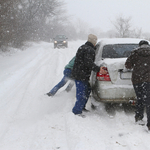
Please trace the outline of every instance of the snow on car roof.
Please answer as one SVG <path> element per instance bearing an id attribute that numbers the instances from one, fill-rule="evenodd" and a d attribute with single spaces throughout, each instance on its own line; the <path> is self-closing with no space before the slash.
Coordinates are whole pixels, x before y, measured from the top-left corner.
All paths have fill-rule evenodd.
<path id="1" fill-rule="evenodd" d="M 109 44 L 119 44 L 117 43 L 121 44 L 122 43 L 123 44 L 128 43 L 132 43 L 137 44 L 142 40 L 144 39 L 130 38 L 107 38 L 105 39 L 100 39 L 100 42 L 98 43 Z"/>

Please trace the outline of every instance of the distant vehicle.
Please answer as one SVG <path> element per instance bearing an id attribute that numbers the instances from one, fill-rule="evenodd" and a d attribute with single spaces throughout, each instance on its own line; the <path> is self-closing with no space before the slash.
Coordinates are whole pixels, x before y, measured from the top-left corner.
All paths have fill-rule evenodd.
<path id="1" fill-rule="evenodd" d="M 101 65 L 105 67 L 108 72 L 108 74 L 104 75 L 97 73 L 92 72 L 91 77 L 92 94 L 95 99 L 96 102 L 113 103 L 127 103 L 134 104 L 136 101 L 136 97 L 131 80 L 132 72 L 132 70 L 127 70 L 124 66 L 126 60 L 132 50 L 138 47 L 138 43 L 139 43 L 141 39 L 123 38 L 114 39 L 102 39 L 96 46 L 96 54 L 95 63 L 100 66 Z"/>
<path id="2" fill-rule="evenodd" d="M 57 35 L 54 39 L 53 37 L 54 41 L 54 48 L 67 48 L 68 47 L 68 43 L 67 39 L 69 39 L 64 35 Z"/>

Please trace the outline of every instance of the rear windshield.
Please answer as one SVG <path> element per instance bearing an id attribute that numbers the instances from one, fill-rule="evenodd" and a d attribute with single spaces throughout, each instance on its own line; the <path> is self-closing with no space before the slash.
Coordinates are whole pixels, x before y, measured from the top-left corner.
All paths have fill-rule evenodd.
<path id="1" fill-rule="evenodd" d="M 134 49 L 138 47 L 138 44 L 116 44 L 112 45 L 106 45 L 103 47 L 102 58 L 121 58 L 128 57 L 133 49 Z"/>

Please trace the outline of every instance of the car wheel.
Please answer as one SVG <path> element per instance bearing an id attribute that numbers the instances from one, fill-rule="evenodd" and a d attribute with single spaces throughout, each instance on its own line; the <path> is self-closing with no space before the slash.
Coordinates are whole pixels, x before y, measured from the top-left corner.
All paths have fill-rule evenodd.
<path id="1" fill-rule="evenodd" d="M 105 103 L 105 109 L 106 111 L 109 115 L 114 116 L 116 114 L 115 105 L 114 105 L 111 103 Z"/>
<path id="2" fill-rule="evenodd" d="M 133 106 L 129 104 L 123 104 L 123 106 L 124 112 L 128 114 L 131 113 L 135 112 L 135 106 Z"/>
<path id="3" fill-rule="evenodd" d="M 57 47 L 56 43 L 55 45 L 54 43 L 54 49 Z"/>

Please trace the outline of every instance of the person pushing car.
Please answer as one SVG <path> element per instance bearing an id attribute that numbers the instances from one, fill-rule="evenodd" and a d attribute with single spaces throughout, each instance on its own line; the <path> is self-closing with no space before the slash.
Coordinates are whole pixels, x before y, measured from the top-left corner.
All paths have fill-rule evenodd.
<path id="1" fill-rule="evenodd" d="M 150 47 L 148 42 L 144 40 L 141 40 L 139 43 L 139 47 L 131 52 L 131 54 L 127 59 L 125 63 L 125 67 L 128 69 L 133 69 L 132 76 L 132 81 L 133 85 L 137 98 L 135 116 L 135 122 L 138 122 L 142 120 L 144 116 L 144 109 L 146 106 L 147 120 L 147 126 L 149 131 L 150 129 Z"/>
<path id="2" fill-rule="evenodd" d="M 102 68 L 104 67 L 97 66 L 94 62 L 95 58 L 95 46 L 97 42 L 97 37 L 94 35 L 89 33 L 87 42 L 78 48 L 78 51 L 77 51 L 75 60 L 74 65 L 72 71 L 72 75 L 75 80 L 76 88 L 76 102 L 72 110 L 72 112 L 76 115 L 83 115 L 82 112 L 83 111 L 85 110 L 86 111 L 85 107 L 88 100 L 89 96 L 91 92 L 91 87 L 89 82 L 90 74 L 91 76 L 91 71 L 100 72 L 101 74 L 105 74 L 108 72 Z"/>

